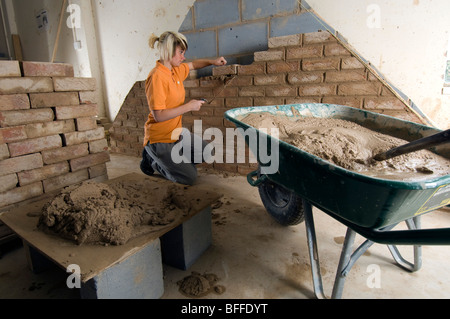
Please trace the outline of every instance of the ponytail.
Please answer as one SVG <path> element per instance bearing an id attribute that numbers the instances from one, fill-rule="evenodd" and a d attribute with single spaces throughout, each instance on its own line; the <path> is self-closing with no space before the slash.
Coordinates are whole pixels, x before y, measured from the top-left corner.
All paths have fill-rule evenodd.
<path id="1" fill-rule="evenodd" d="M 149 47 L 154 50 L 156 42 L 158 42 L 157 48 L 159 49 L 160 53 L 160 57 L 162 60 L 166 60 L 170 59 L 174 56 L 175 52 L 177 46 L 180 46 L 185 52 L 188 48 L 186 37 L 182 34 L 177 32 L 173 32 L 167 31 L 162 34 L 158 38 L 156 35 L 152 34 L 149 39 Z"/>

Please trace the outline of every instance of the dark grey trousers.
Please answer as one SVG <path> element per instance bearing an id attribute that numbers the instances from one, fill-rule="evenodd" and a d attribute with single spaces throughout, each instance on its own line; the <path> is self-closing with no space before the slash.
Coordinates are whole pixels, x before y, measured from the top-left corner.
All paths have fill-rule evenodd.
<path id="1" fill-rule="evenodd" d="M 204 162 L 203 152 L 208 142 L 202 140 L 199 136 L 191 133 L 186 130 L 183 130 L 183 134 L 180 136 L 180 140 L 174 143 L 163 143 L 147 144 L 145 149 L 151 160 L 151 168 L 172 182 L 188 185 L 193 185 L 197 178 L 197 170 L 196 165 Z"/>

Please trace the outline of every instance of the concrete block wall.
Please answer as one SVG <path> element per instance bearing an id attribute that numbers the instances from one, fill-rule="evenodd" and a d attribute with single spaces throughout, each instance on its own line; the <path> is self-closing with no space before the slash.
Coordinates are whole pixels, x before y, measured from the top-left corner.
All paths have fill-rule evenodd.
<path id="1" fill-rule="evenodd" d="M 231 64 L 252 64 L 254 52 L 268 50 L 268 38 L 294 34 L 313 32 L 324 29 L 323 25 L 311 14 L 301 7 L 309 7 L 304 1 L 296 0 L 270 1 L 266 0 L 197 0 L 191 8 L 179 30 L 187 37 L 189 48 L 186 54 L 187 59 L 210 58 L 224 55 Z M 212 74 L 212 68 L 207 68 L 198 72 L 200 76 L 207 76 Z"/>
<path id="2" fill-rule="evenodd" d="M 419 118 L 355 57 L 328 32 L 314 32 L 308 33 L 270 38 L 267 44 L 268 49 L 254 53 L 254 63 L 247 65 L 234 64 L 213 68 L 213 76 L 197 78 L 193 76 L 184 82 L 187 100 L 217 97 L 210 105 L 203 106 L 200 112 L 184 115 L 183 126 L 193 131 L 194 120 L 202 120 L 202 129 L 220 128 L 225 138 L 226 128 L 235 128 L 235 126 L 224 118 L 224 112 L 233 108 L 253 106 L 280 105 L 302 103 L 323 103 L 344 105 L 388 115 L 415 122 L 422 123 Z M 111 152 L 140 156 L 142 151 L 143 130 L 149 111 L 144 89 L 144 82 L 138 82 L 130 92 L 111 130 Z M 254 169 L 257 165 L 250 163 L 248 156 L 245 164 L 216 163 L 212 164 L 216 169 L 245 174 Z M 228 75 L 236 77 L 223 91 L 224 82 L 223 78 Z"/>
<path id="3" fill-rule="evenodd" d="M 106 164 L 110 159 L 108 145 L 105 136 L 105 130 L 97 124 L 97 106 L 94 102 L 96 93 L 96 81 L 92 78 L 75 78 L 72 65 L 60 63 L 0 61 L 0 210 L 86 180 L 108 180 Z"/>

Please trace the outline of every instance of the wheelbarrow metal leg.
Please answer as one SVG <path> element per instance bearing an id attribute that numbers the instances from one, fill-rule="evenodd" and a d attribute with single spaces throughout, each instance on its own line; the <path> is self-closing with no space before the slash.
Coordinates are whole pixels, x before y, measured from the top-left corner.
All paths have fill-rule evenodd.
<path id="1" fill-rule="evenodd" d="M 415 272 L 419 270 L 422 266 L 422 246 L 414 245 L 414 264 L 404 259 L 398 249 L 395 245 L 387 245 L 394 259 L 399 266 L 404 269 L 411 272 Z M 420 216 L 410 219 L 406 220 L 407 225 L 410 230 L 416 229 L 420 229 L 421 225 Z"/>
<path id="2" fill-rule="evenodd" d="M 350 263 L 353 256 L 352 254 L 352 250 L 354 242 L 356 236 L 356 232 L 349 228 L 348 227 L 345 239 L 336 275 L 335 281 L 332 293 L 332 299 L 340 299 L 342 296 L 344 286 L 346 277 L 351 267 L 354 263 Z M 360 257 L 356 256 L 355 261 Z"/>
<path id="3" fill-rule="evenodd" d="M 307 241 L 310 258 L 311 267 L 313 283 L 314 290 L 315 296 L 319 299 L 326 299 L 323 288 L 322 277 L 320 271 L 320 266 L 318 250 L 317 242 L 316 237 L 313 217 L 312 212 L 312 205 L 303 199 L 303 205 L 305 217 L 305 224 L 307 237 Z"/>

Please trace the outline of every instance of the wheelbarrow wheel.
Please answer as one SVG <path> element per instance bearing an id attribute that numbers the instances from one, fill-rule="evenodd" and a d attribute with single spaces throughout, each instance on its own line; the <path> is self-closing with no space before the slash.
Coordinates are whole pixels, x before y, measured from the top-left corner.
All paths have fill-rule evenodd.
<path id="1" fill-rule="evenodd" d="M 270 181 L 267 181 L 258 186 L 259 193 L 264 206 L 271 217 L 275 219 L 280 224 L 284 226 L 294 226 L 304 222 L 304 212 L 302 198 L 294 193 L 279 185 Z"/>

